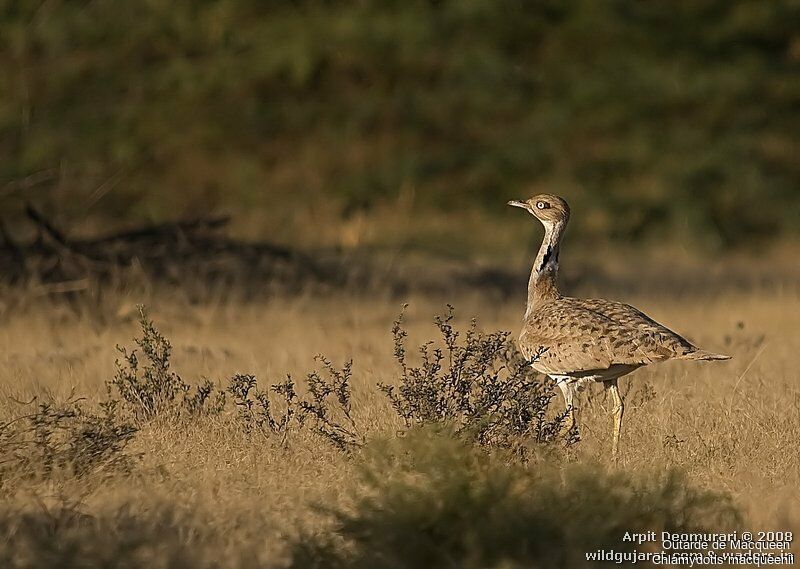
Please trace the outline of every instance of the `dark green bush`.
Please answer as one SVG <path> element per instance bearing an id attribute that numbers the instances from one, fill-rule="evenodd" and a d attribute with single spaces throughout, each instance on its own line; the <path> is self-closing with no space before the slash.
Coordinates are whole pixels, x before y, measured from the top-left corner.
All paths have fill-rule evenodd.
<path id="1" fill-rule="evenodd" d="M 378 441 L 366 447 L 361 479 L 355 485 L 353 506 L 333 513 L 336 528 L 332 534 L 306 535 L 294 544 L 294 567 L 395 569 L 429 567 L 462 569 L 477 568 L 587 567 L 584 554 L 601 548 L 630 551 L 637 545 L 621 541 L 625 532 L 668 531 L 680 532 L 719 531 L 733 527 L 741 520 L 729 497 L 696 488 L 678 471 L 626 473 L 598 465 L 537 463 L 528 469 L 499 455 L 491 455 L 461 441 L 450 432 L 429 428 L 412 430 L 406 438 Z"/>

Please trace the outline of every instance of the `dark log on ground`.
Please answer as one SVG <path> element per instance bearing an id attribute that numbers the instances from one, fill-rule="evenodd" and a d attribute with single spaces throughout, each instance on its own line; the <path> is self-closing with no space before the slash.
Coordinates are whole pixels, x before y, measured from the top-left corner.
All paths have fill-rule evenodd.
<path id="1" fill-rule="evenodd" d="M 40 289 L 57 293 L 92 289 L 84 283 L 99 285 L 124 282 L 132 270 L 152 281 L 191 286 L 196 289 L 239 284 L 246 295 L 280 291 L 295 291 L 311 286 L 325 286 L 338 283 L 343 276 L 339 268 L 319 261 L 297 251 L 270 243 L 252 243 L 231 238 L 223 231 L 231 222 L 229 217 L 222 216 L 185 220 L 136 228 L 90 238 L 73 239 L 38 210 L 28 205 L 25 214 L 37 231 L 36 238 L 27 242 L 15 239 L 0 219 L 0 281 L 13 284 L 32 283 Z"/>

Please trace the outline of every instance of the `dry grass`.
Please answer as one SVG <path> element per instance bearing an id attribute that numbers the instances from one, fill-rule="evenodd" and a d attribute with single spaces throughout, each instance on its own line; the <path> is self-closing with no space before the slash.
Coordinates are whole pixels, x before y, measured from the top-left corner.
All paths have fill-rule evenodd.
<path id="1" fill-rule="evenodd" d="M 290 443 L 232 428 L 222 417 L 206 416 L 176 428 L 173 422 L 155 420 L 143 424 L 126 451 L 138 461 L 132 473 L 97 471 L 78 477 L 63 473 L 7 482 L 0 530 L 7 535 L 39 536 L 53 548 L 44 552 L 36 538 L 7 543 L 0 558 L 11 566 L 82 567 L 81 559 L 93 558 L 96 567 L 126 558 L 127 567 L 197 567 L 223 558 L 228 567 L 272 566 L 288 562 L 289 544 L 298 534 L 321 532 L 333 522 L 318 506 L 350 508 L 357 462 L 308 431 L 297 432 Z M 752 528 L 800 529 L 800 452 L 800 386 L 796 365 L 800 364 L 800 298 L 796 289 L 774 293 L 731 293 L 719 298 L 627 297 L 629 301 L 709 349 L 733 354 L 733 361 L 714 364 L 668 363 L 641 370 L 623 381 L 623 393 L 629 389 L 620 468 L 637 476 L 679 466 L 694 486 L 730 494 Z M 324 298 L 303 296 L 264 303 L 191 306 L 165 294 L 149 299 L 149 313 L 173 345 L 172 365 L 187 383 L 198 384 L 207 378 L 220 387 L 236 372 L 255 374 L 263 385 L 318 369 L 312 357 L 322 353 L 339 366 L 354 358 L 352 414 L 370 437 L 392 436 L 405 427 L 376 383 L 397 383 L 400 372 L 394 359 L 391 328 L 401 303 L 383 298 L 357 298 L 343 294 Z M 105 382 L 115 375 L 116 345 L 129 345 L 139 329 L 129 310 L 116 310 L 132 301 L 120 295 L 100 320 L 45 301 L 4 317 L 0 331 L 0 422 L 20 414 L 20 403 L 33 399 L 63 401 L 78 393 L 90 407 L 106 399 Z M 602 390 L 584 395 L 582 440 L 558 460 L 605 463 L 610 444 L 611 417 L 604 411 Z M 491 302 L 473 293 L 445 300 L 457 307 L 457 322 L 463 326 L 474 314 L 483 330 L 518 330 L 521 304 Z M 412 346 L 436 336 L 431 317 L 442 312 L 445 298 L 410 297 L 404 320 Z M 107 527 L 118 539 L 104 550 L 90 542 Z M 63 527 L 70 528 L 55 546 L 50 538 Z M 189 549 L 169 549 L 165 535 Z"/>

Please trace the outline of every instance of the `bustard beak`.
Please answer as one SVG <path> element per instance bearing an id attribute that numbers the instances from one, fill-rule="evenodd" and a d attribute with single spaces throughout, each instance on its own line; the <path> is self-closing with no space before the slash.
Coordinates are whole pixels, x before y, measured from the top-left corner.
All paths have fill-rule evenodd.
<path id="1" fill-rule="evenodd" d="M 515 207 L 519 207 L 527 210 L 530 211 L 530 207 L 528 203 L 521 201 L 516 200 L 512 200 L 507 202 L 507 205 Z"/>

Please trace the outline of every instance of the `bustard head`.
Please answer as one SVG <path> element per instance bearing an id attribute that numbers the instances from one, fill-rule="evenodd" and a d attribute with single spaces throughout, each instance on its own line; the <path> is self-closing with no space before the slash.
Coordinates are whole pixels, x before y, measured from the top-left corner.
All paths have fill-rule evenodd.
<path id="1" fill-rule="evenodd" d="M 560 197 L 550 194 L 541 194 L 524 201 L 511 200 L 507 205 L 523 208 L 545 225 L 551 225 L 564 224 L 568 221 L 570 214 L 570 210 L 566 201 Z"/>

